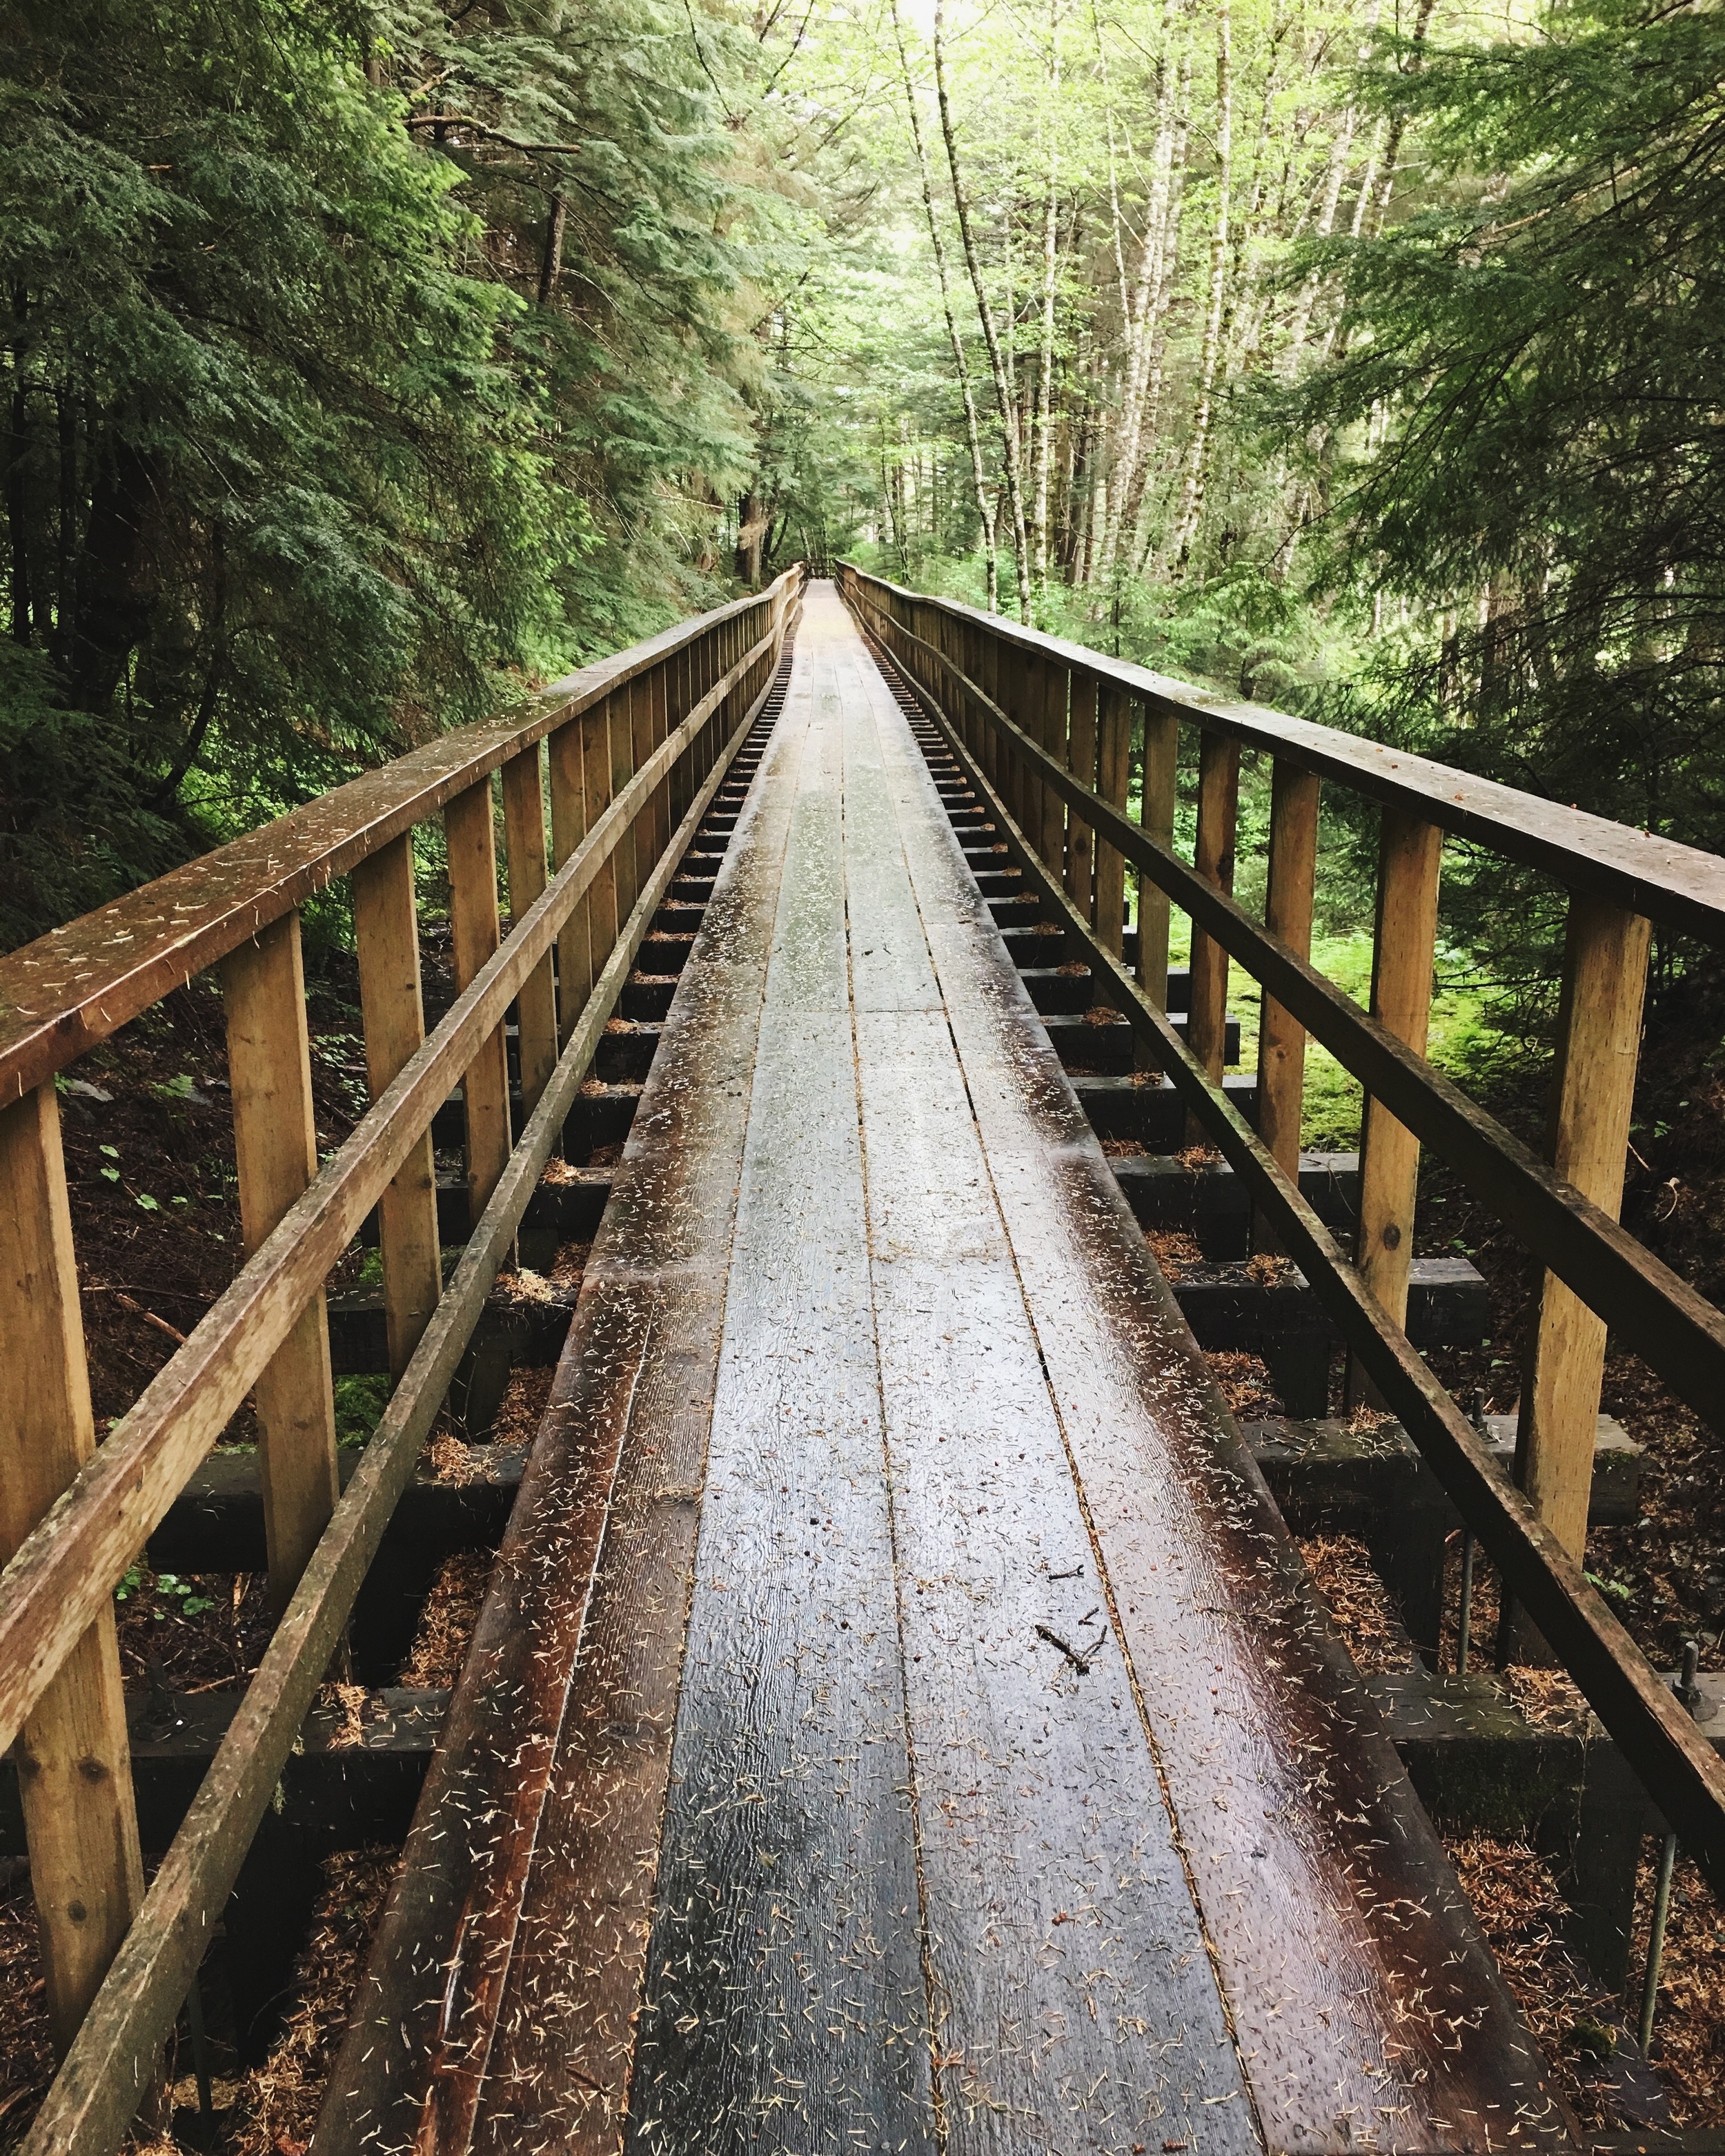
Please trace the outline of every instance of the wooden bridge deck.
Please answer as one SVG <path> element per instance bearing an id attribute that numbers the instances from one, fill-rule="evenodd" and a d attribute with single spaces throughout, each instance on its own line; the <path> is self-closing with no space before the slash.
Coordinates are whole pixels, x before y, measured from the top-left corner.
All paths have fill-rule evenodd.
<path id="1" fill-rule="evenodd" d="M 641 1101 L 536 1450 L 318 2132 L 319 2151 L 1204 2151 L 1475 2150 L 1569 2145 L 1565 2121 L 1435 1839 L 1116 1184 L 968 872 L 911 727 L 829 585 L 809 590 L 789 696 L 740 817 Z"/>

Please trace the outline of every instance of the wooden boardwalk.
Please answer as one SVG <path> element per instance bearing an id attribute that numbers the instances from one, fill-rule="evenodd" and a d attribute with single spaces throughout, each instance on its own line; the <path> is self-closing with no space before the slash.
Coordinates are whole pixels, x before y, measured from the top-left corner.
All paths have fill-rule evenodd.
<path id="1" fill-rule="evenodd" d="M 830 586 L 811 587 L 788 699 L 740 816 L 633 1127 L 542 1432 L 317 2134 L 318 2151 L 971 2151 L 1415 2152 L 1569 2146 L 1566 2123 L 1434 1837 L 1105 1162 L 966 866 L 911 729 Z"/>

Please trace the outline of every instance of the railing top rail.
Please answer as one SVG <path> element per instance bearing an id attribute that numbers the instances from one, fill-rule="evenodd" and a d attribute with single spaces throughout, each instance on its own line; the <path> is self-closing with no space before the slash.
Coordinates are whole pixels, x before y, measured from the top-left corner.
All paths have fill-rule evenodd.
<path id="1" fill-rule="evenodd" d="M 20 1097 L 281 916 L 570 719 L 695 640 L 716 624 L 770 598 L 785 579 L 568 674 L 503 714 L 440 737 L 0 958 L 0 1103 Z"/>
<path id="2" fill-rule="evenodd" d="M 1598 894 L 1665 926 L 1715 943 L 1725 943 L 1725 858 L 1412 754 L 1245 701 L 1234 700 L 945 598 L 916 592 L 845 564 L 860 581 L 975 623 L 1002 641 L 1096 675 L 1127 691 L 1384 803 L 1409 808 L 1445 830 L 1545 873 L 1567 886 Z"/>

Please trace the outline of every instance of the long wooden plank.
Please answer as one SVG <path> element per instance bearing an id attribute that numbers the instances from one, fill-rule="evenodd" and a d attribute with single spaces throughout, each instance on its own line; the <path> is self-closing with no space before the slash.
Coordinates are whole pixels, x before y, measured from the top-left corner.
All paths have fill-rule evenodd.
<path id="1" fill-rule="evenodd" d="M 802 757 L 768 980 L 732 1260 L 687 1651 L 626 2146 L 684 2156 L 765 2140 L 778 2147 L 934 2151 L 908 1758 L 871 1306 L 845 954 L 840 748 L 831 667 L 819 613 L 798 652 L 798 696 L 814 703 L 818 730 Z"/>
<path id="2" fill-rule="evenodd" d="M 0 958 L 0 1099 L 16 1099 L 280 916 L 583 710 L 760 603 L 744 598 L 720 608 L 562 678 L 504 716 L 454 732 Z M 797 588 L 802 570 L 793 567 L 770 588 L 782 605 Z"/>
<path id="3" fill-rule="evenodd" d="M 617 944 L 485 1215 L 475 1225 L 448 1286 L 268 1646 L 262 1663 L 33 2128 L 24 2156 L 109 2156 L 123 2136 L 152 2056 L 174 2019 L 396 1503 L 406 1486 L 507 1245 L 529 1201 L 682 850 L 742 736 L 740 727 Z"/>
<path id="4" fill-rule="evenodd" d="M 866 1161 L 870 1250 L 891 1472 L 944 2147 L 953 2153 L 991 2148 L 1128 2148 L 1173 2138 L 1216 2153 L 1261 2149 L 1151 1750 L 1110 1630 L 1096 1558 L 1029 1324 L 926 937 L 900 961 L 894 992 L 856 996 L 856 1050 Z M 865 905 L 890 866 L 916 903 L 862 663 L 855 669 L 847 760 L 846 871 L 868 850 L 867 875 L 851 888 L 852 952 L 878 933 Z"/>
<path id="5" fill-rule="evenodd" d="M 403 2143 L 430 2151 L 510 2145 L 511 2112 L 527 2102 L 546 2132 L 603 2132 L 622 2105 L 666 1769 L 737 1186 L 778 868 L 771 847 L 734 854 L 707 909 L 698 957 L 684 971 L 588 1269 L 567 1343 L 346 2042 L 332 2074 L 316 2137 L 321 2152 Z"/>
<path id="6" fill-rule="evenodd" d="M 226 1424 L 487 1036 L 600 870 L 659 778 L 658 760 L 671 761 L 691 743 L 708 714 L 698 710 L 598 819 L 545 893 L 270 1235 L 0 1573 L 0 1746 L 13 1740 L 28 1709 L 106 1599 L 113 1584 Z"/>
<path id="7" fill-rule="evenodd" d="M 900 724 L 901 816 L 952 1027 L 1016 1266 L 1109 1579 L 1111 1617 L 1127 1645 L 1229 2000 L 1258 2115 L 1271 2147 L 1305 2151 L 1387 2144 L 1402 2152 L 1565 2144 L 1565 2118 L 1475 1928 L 1452 1872 L 1310 1585 L 1243 1440 L 1221 1404 L 968 877 L 919 755 Z"/>
<path id="8" fill-rule="evenodd" d="M 1475 1430 L 1400 1330 L 1374 1301 L 1332 1235 L 1222 1090 L 1213 1084 L 1160 1011 L 1072 910 L 997 796 L 993 813 L 1008 848 L 1074 940 L 1109 986 L 1109 998 L 1122 1009 L 1237 1171 L 1337 1326 L 1574 1678 L 1717 1890 L 1725 1892 L 1725 1770 L 1697 1735 L 1696 1725 L 1582 1573 L 1580 1567 L 1502 1476 Z M 975 783 L 984 780 L 932 698 L 925 706 Z"/>
<path id="9" fill-rule="evenodd" d="M 1396 803 L 1497 853 L 1542 870 L 1574 888 L 1590 890 L 1623 907 L 1715 943 L 1725 940 L 1725 862 L 1711 854 L 1399 750 L 1260 706 L 1207 694 L 1187 684 L 942 598 L 922 603 L 976 624 L 1014 665 L 1019 654 L 1051 654 L 1096 672 L 1155 707 L 1196 720 L 1242 742 L 1344 783 L 1379 803 Z M 845 583 L 888 622 L 880 597 L 901 589 L 845 567 Z"/>

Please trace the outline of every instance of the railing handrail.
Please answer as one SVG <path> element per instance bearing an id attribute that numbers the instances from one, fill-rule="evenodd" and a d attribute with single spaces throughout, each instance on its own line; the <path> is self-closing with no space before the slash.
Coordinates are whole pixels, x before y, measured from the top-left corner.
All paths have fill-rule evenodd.
<path id="1" fill-rule="evenodd" d="M 793 567 L 767 587 L 566 675 L 504 713 L 440 736 L 0 957 L 0 1104 L 20 1098 L 158 1001 L 509 761 L 726 620 L 773 598 L 801 569 Z"/>
<path id="2" fill-rule="evenodd" d="M 1449 833 L 1549 875 L 1569 889 L 1591 891 L 1663 926 L 1725 945 L 1725 860 L 1712 853 L 1356 735 L 1194 685 L 942 596 L 916 592 L 845 562 L 848 573 L 896 597 L 978 624 L 998 640 L 1103 678 L 1127 693 L 1381 802 L 1404 807 Z"/>

